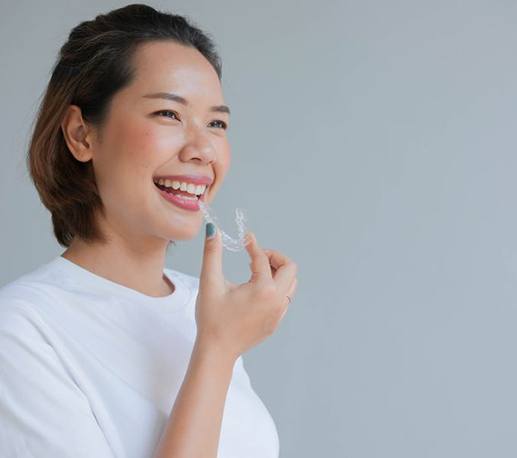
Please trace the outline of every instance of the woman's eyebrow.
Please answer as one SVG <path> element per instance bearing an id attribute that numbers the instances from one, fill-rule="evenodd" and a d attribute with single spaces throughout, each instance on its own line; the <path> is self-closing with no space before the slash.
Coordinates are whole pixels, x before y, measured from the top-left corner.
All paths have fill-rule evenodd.
<path id="1" fill-rule="evenodd" d="M 142 97 L 147 98 L 161 98 L 178 102 L 188 107 L 188 101 L 183 97 L 173 93 L 163 92 L 156 92 L 158 93 L 147 94 Z M 216 112 L 224 112 L 230 114 L 230 108 L 226 105 L 220 105 L 216 106 L 212 106 L 209 111 Z"/>

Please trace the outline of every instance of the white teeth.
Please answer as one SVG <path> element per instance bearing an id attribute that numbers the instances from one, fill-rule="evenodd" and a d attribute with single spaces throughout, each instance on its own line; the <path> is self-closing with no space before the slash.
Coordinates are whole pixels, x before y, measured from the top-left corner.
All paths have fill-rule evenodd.
<path id="1" fill-rule="evenodd" d="M 187 187 L 187 192 L 192 193 L 190 194 L 195 194 L 195 189 L 196 191 L 197 186 L 191 183 L 189 183 Z"/>
<path id="2" fill-rule="evenodd" d="M 206 185 L 196 185 L 192 183 L 180 182 L 175 180 L 173 181 L 169 179 L 164 179 L 160 178 L 157 182 L 159 185 L 164 186 L 177 190 L 185 191 L 191 194 L 196 195 L 202 195 L 205 191 L 207 187 Z"/>

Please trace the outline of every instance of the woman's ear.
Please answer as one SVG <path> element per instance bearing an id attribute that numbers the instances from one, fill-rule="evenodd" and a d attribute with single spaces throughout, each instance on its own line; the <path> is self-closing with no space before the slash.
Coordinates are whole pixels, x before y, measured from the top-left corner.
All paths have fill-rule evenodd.
<path id="1" fill-rule="evenodd" d="M 66 112 L 62 123 L 61 124 L 61 129 L 66 143 L 71 153 L 78 161 L 87 162 L 92 159 L 93 152 L 90 144 L 88 132 L 88 127 L 83 120 L 80 108 L 75 105 L 70 105 Z"/>

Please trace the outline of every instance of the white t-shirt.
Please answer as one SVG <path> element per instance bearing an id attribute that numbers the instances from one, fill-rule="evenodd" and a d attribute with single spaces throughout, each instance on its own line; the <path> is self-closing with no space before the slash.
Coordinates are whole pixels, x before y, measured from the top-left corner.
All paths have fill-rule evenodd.
<path id="1" fill-rule="evenodd" d="M 196 335 L 195 306 L 200 278 L 166 268 L 163 272 L 175 286 L 175 291 L 167 297 L 152 297 L 97 275 L 61 256 L 57 257 L 0 288 L 0 457 L 13 458 L 64 458 L 152 458 L 187 370 Z M 241 356 L 236 361 L 226 397 L 217 458 L 278 458 L 279 440 L 275 424 L 269 412 L 252 387 Z"/>

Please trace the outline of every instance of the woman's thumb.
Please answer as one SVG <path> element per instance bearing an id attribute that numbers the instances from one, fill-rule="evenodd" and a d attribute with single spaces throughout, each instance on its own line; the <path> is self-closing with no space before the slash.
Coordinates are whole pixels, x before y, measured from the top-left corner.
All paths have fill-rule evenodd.
<path id="1" fill-rule="evenodd" d="M 222 266 L 222 244 L 221 235 L 213 223 L 207 223 L 205 227 L 205 236 L 204 249 L 200 279 L 201 283 L 207 282 L 213 285 L 224 285 L 224 278 Z"/>

